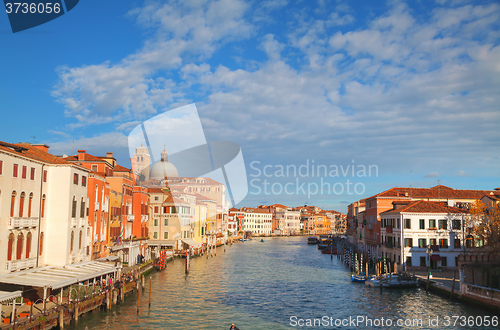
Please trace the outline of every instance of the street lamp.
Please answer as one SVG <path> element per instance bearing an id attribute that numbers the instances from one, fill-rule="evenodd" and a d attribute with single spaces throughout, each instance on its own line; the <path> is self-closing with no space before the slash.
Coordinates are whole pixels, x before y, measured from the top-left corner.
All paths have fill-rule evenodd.
<path id="1" fill-rule="evenodd" d="M 433 253 L 432 248 L 431 250 L 431 245 L 428 245 L 428 247 L 426 251 L 426 252 L 428 256 L 429 273 L 429 278 L 432 278 L 431 269 L 431 257 Z"/>

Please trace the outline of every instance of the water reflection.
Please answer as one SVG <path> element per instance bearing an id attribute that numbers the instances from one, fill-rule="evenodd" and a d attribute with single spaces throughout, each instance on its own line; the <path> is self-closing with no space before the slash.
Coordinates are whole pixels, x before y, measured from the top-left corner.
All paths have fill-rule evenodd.
<path id="1" fill-rule="evenodd" d="M 424 327 L 405 327 L 409 329 L 437 329 L 428 325 L 428 317 L 459 315 L 494 315 L 488 312 L 447 300 L 419 289 L 383 291 L 351 283 L 349 271 L 334 257 L 332 261 L 329 255 L 323 255 L 313 246 L 306 244 L 306 237 L 266 239 L 264 243 L 257 240 L 235 244 L 224 251 L 220 247 L 216 257 L 208 259 L 204 257 L 193 259 L 190 275 L 185 276 L 183 259 L 169 264 L 164 272 L 152 274 L 153 282 L 152 305 L 148 311 L 148 289 L 140 298 L 139 314 L 136 307 L 137 295 L 130 295 L 124 304 L 117 306 L 110 312 L 100 312 L 86 315 L 80 319 L 76 329 L 227 329 L 233 321 L 241 329 L 293 329 L 290 322 L 291 317 L 306 319 L 320 318 L 324 316 L 335 319 L 363 316 L 372 319 L 422 319 Z M 351 328 L 352 327 L 307 327 L 313 329 Z M 440 323 L 439 329 L 446 328 Z"/>

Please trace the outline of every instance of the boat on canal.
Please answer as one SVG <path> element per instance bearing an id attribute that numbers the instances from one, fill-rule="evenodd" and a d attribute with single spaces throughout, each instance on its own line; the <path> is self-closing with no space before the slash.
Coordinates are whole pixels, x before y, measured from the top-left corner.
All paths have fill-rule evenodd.
<path id="1" fill-rule="evenodd" d="M 367 279 L 365 273 L 359 273 L 358 275 L 354 274 L 351 275 L 351 282 L 357 282 L 364 283 L 366 280 Z"/>
<path id="2" fill-rule="evenodd" d="M 318 238 L 315 236 L 310 236 L 312 237 L 308 237 L 307 244 L 318 244 L 319 242 Z"/>

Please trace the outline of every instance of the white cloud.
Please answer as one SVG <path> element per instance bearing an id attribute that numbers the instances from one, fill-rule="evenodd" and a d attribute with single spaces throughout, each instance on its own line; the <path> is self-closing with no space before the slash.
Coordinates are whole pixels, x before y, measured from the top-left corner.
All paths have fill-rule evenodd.
<path id="1" fill-rule="evenodd" d="M 432 172 L 427 174 L 423 177 L 427 178 L 431 178 L 440 177 L 442 173 L 438 172 Z"/>

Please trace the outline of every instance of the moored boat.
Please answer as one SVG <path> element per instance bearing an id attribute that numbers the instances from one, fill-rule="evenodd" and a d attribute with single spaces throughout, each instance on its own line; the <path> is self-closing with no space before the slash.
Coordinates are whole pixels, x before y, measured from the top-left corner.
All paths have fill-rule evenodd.
<path id="1" fill-rule="evenodd" d="M 353 274 L 351 276 L 351 282 L 359 282 L 364 283 L 366 280 L 366 275 L 363 273 L 361 273 L 357 275 Z"/>
<path id="2" fill-rule="evenodd" d="M 321 253 L 324 254 L 337 254 L 337 249 L 335 248 L 331 249 L 325 249 L 321 250 Z"/>
<path id="3" fill-rule="evenodd" d="M 310 236 L 312 237 L 308 237 L 307 243 L 310 244 L 318 244 L 319 241 L 317 237 L 315 236 Z"/>

